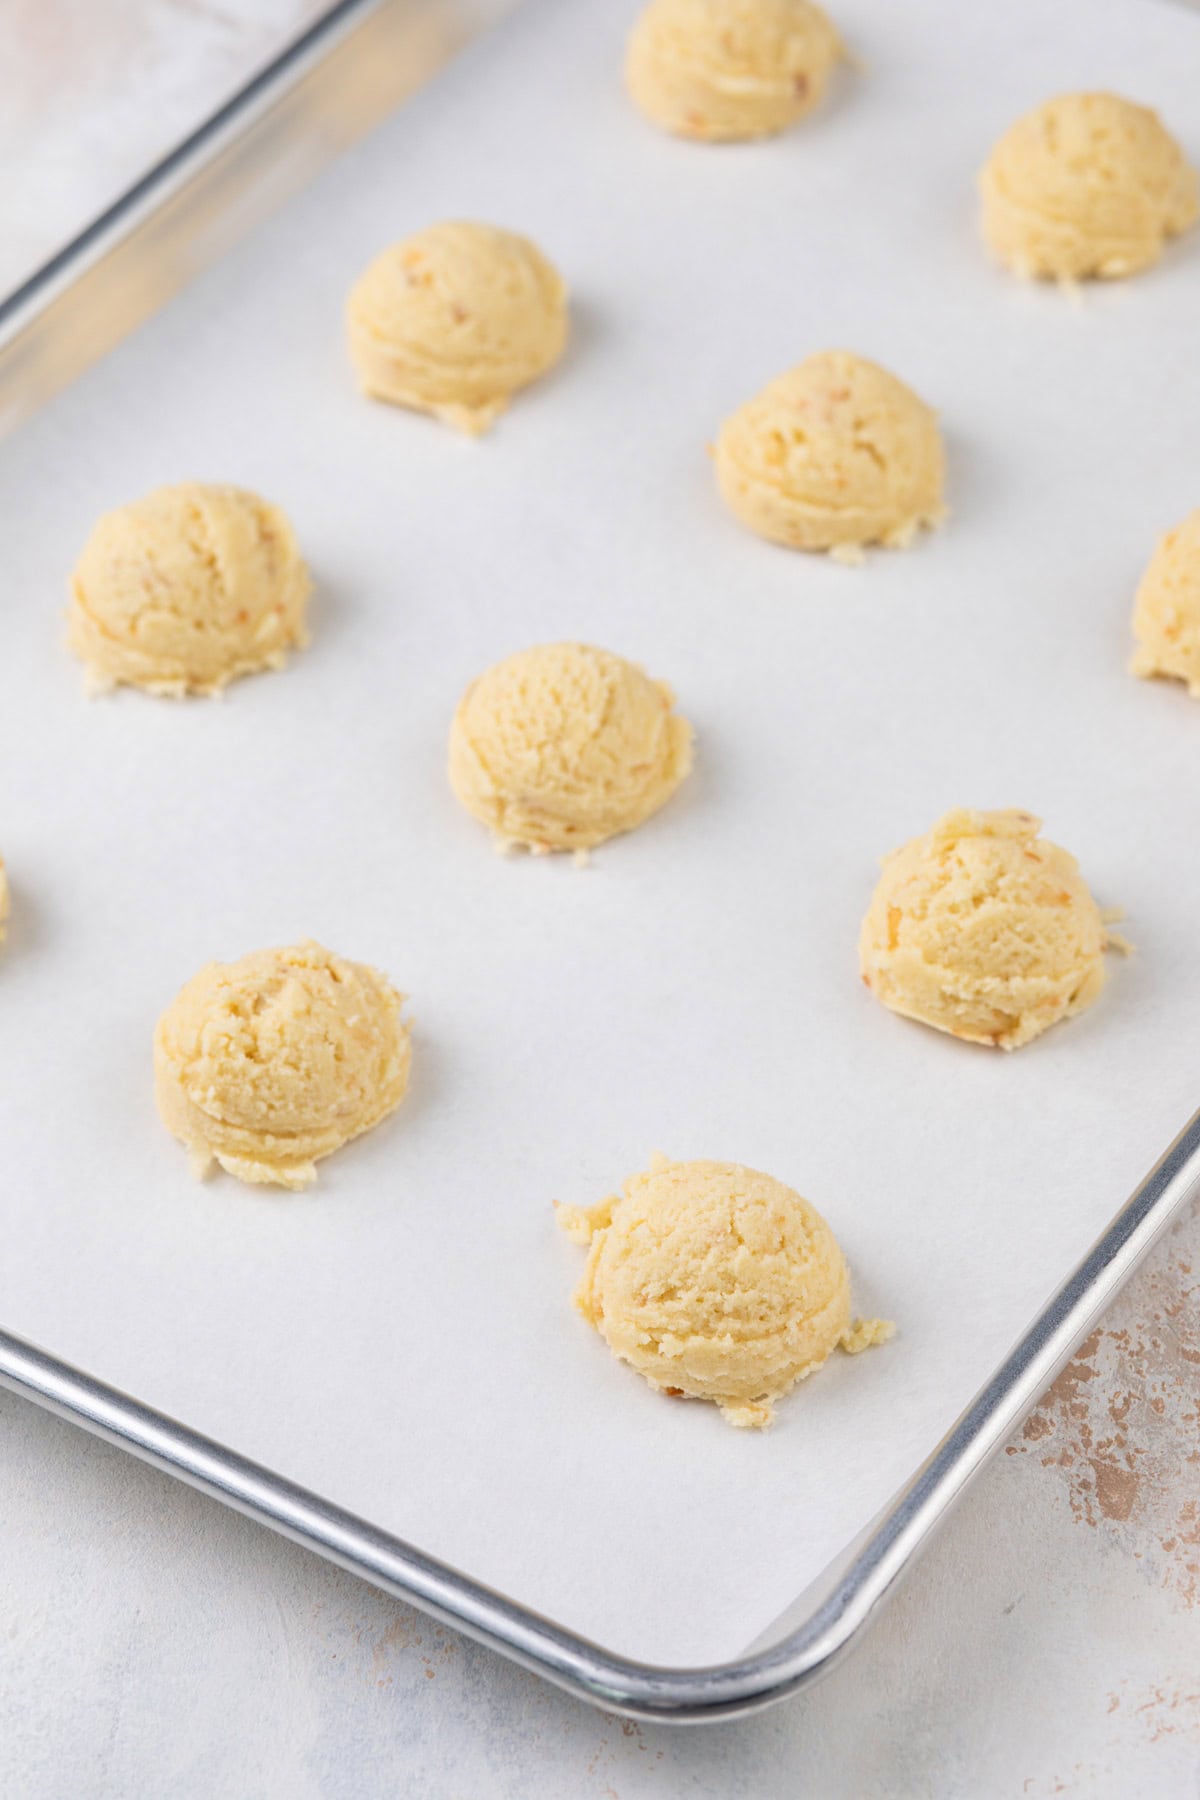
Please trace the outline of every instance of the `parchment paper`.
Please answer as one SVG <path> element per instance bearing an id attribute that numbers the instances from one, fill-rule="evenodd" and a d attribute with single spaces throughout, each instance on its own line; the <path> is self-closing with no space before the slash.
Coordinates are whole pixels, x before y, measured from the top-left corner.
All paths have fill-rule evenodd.
<path id="1" fill-rule="evenodd" d="M 6 558 L 0 633 L 0 844 L 13 880 L 14 921 L 0 967 L 0 1320 L 13 1329 L 620 1651 L 680 1661 L 733 1655 L 768 1624 L 909 1476 L 1200 1100 L 1200 706 L 1126 674 L 1131 594 L 1158 534 L 1200 503 L 1200 240 L 1183 243 L 1148 277 L 1070 299 L 993 270 L 978 244 L 973 178 L 991 142 L 1018 112 L 1059 89 L 1107 85 L 1158 105 L 1199 161 L 1197 21 L 1165 5 L 1082 0 L 837 5 L 862 69 L 807 126 L 763 146 L 705 149 L 661 137 L 624 103 L 618 65 L 633 5 L 541 0 L 492 37 L 5 447 L 0 482 Z M 762 1436 L 730 1430 L 709 1407 L 669 1404 L 614 1361 L 569 1305 L 583 1257 L 555 1228 L 551 1200 L 593 1201 L 654 1152 L 741 1159 L 794 1183 L 826 1212 L 853 1263 L 859 1308 L 896 1318 L 897 1340 L 805 1383 Z M 395 1120 L 331 1162 L 304 1198 L 194 1181 L 152 1106 L 150 1048 L 155 1017 L 199 964 L 309 934 L 387 969 L 411 997 L 418 1028 L 412 1093 Z M 962 1046 L 886 1014 L 858 983 L 854 943 L 880 855 L 955 804 L 1027 806 L 1075 853 L 1102 904 L 1123 904 L 1138 951 L 1090 1013 L 1012 1058 Z M 189 477 L 243 481 L 289 509 L 319 581 L 313 647 L 285 674 L 240 683 L 223 704 L 159 702 L 134 692 L 90 703 L 59 639 L 67 573 L 95 515 L 162 482 Z M 443 745 L 458 692 L 486 664 L 533 641 L 577 636 L 615 648 L 672 682 L 698 733 L 698 771 L 662 816 L 579 871 L 567 860 L 500 860 L 446 789 Z M 718 501 L 704 447 L 727 412 L 810 349 L 844 344 L 881 359 L 942 410 L 954 517 L 941 535 L 855 571 L 769 547 L 740 530 Z M 570 355 L 480 443 L 357 396 L 341 348 L 342 295 L 361 265 L 388 240 L 445 215 L 486 218 L 530 232 L 565 271 L 575 299 Z"/>

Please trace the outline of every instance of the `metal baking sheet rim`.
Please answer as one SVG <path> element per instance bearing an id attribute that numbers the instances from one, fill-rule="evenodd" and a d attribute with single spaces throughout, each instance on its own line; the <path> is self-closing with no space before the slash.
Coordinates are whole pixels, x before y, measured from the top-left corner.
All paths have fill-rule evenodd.
<path id="1" fill-rule="evenodd" d="M 819 1679 L 845 1654 L 966 1485 L 1033 1406 L 1113 1296 L 1178 1212 L 1200 1191 L 1200 1117 L 1198 1111 L 963 1413 L 915 1478 L 822 1579 L 794 1601 L 774 1629 L 741 1658 L 702 1667 L 660 1667 L 622 1658 L 484 1586 L 415 1547 L 80 1371 L 49 1352 L 0 1329 L 0 1385 L 140 1458 L 477 1640 L 591 1704 L 634 1719 L 683 1723 L 743 1715 L 767 1707 Z M 335 56 L 344 64 L 364 55 L 371 22 L 401 9 L 376 0 L 341 0 L 102 216 L 0 306 L 0 376 L 9 423 L 47 396 L 31 375 L 52 309 L 69 308 L 87 275 L 113 265 L 147 234 L 168 201 L 183 207 L 205 177 L 270 119 L 277 139 L 313 123 L 312 107 Z M 131 295 L 127 313 L 87 358 L 92 361 L 145 316 Z M 334 133 L 315 154 L 324 163 L 345 146 Z M 183 281 L 162 284 L 158 304 Z M 362 115 L 351 136 L 375 122 Z M 310 108 L 294 103 L 303 90 Z"/>

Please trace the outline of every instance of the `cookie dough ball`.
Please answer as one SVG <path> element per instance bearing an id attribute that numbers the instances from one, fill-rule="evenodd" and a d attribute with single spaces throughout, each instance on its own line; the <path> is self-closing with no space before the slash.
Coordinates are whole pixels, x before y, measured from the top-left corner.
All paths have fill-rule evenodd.
<path id="1" fill-rule="evenodd" d="M 985 236 L 997 258 L 1020 275 L 1072 281 L 1090 277 L 1113 278 L 1134 274 L 1159 260 L 1165 240 L 1182 233 L 1200 214 L 1197 174 L 1187 165 L 1179 146 L 1154 112 L 1108 93 L 1083 93 L 1054 98 L 1017 121 L 994 148 L 980 178 Z"/>
<path id="2" fill-rule="evenodd" d="M 88 666 L 90 685 L 102 690 L 125 682 L 161 695 L 215 694 L 238 676 L 284 666 L 288 650 L 308 643 L 304 614 L 312 583 L 285 514 L 251 492 L 228 486 L 187 483 L 156 490 L 143 499 L 99 518 L 73 573 L 68 645 Z"/>
<path id="3" fill-rule="evenodd" d="M 669 131 L 688 138 L 715 141 L 759 138 L 781 132 L 819 104 L 834 67 L 844 53 L 838 35 L 824 12 L 809 0 L 652 0 L 635 25 L 627 46 L 626 83 L 633 101 L 650 120 Z"/>
<path id="4" fill-rule="evenodd" d="M 1022 811 L 977 812 L 963 809 L 949 812 L 929 831 L 888 856 L 860 934 L 860 969 L 867 986 L 890 1009 L 966 1040 L 1013 1050 L 1031 1041 L 1053 1024 L 1090 1006 L 1105 985 L 1104 953 L 1111 943 L 1103 919 L 1071 855 L 1039 837 L 1040 820 Z"/>
<path id="5" fill-rule="evenodd" d="M 457 222 L 436 225 L 387 249 L 370 264 L 351 290 L 347 310 L 349 349 L 362 389 L 373 397 L 430 414 L 469 433 L 480 434 L 504 411 L 512 394 L 535 380 L 559 360 L 567 340 L 567 294 L 562 278 L 531 241 L 517 234 L 480 224 Z"/>
<path id="6" fill-rule="evenodd" d="M 817 353 L 776 379 L 724 423 L 714 450 L 719 488 L 734 514 L 756 534 L 789 547 L 830 553 L 843 561 L 857 561 L 868 543 L 906 548 L 922 526 L 936 526 L 943 518 L 944 453 L 936 416 L 906 385 L 880 366 L 844 350 Z"/>
<path id="7" fill-rule="evenodd" d="M 1133 630 L 1139 644 L 1132 665 L 1135 675 L 1173 677 L 1186 682 L 1191 695 L 1200 699 L 1200 508 L 1189 515 L 1179 527 L 1163 536 L 1146 570 L 1135 599 Z"/>
<path id="8" fill-rule="evenodd" d="M 490 828 L 501 847 L 521 845 L 538 852 L 587 849 L 639 825 L 666 802 L 692 766 L 691 726 L 675 712 L 672 690 L 631 663 L 604 650 L 571 642 L 526 649 L 489 669 L 468 687 L 457 708 L 450 736 L 449 775 L 453 790 L 466 809 Z"/>
<path id="9" fill-rule="evenodd" d="M 647 1171 L 628 1178 L 621 1193 L 589 1209 L 560 1207 L 558 1220 L 573 1237 L 590 1245 L 586 1269 L 574 1302 L 618 1357 L 667 1394 L 715 1401 L 730 1424 L 760 1427 L 771 1420 L 773 1404 L 801 1378 L 819 1368 L 837 1346 L 853 1352 L 891 1336 L 892 1326 L 880 1320 L 851 1322 L 850 1278 L 846 1263 L 828 1224 L 805 1199 L 775 1179 L 736 1164 L 710 1161 L 674 1162 L 658 1156 Z"/>
<path id="10" fill-rule="evenodd" d="M 10 892 L 4 862 L 0 857 L 0 943 L 3 943 L 7 933 L 7 927 L 10 908 Z"/>
<path id="11" fill-rule="evenodd" d="M 401 1017 L 402 997 L 376 969 L 343 959 L 309 940 L 293 947 L 255 952 L 231 964 L 210 963 L 185 985 L 158 1023 L 154 1047 L 156 1099 L 163 1122 L 189 1151 L 199 1175 L 215 1162 L 242 1181 L 300 1189 L 316 1179 L 315 1162 L 379 1123 L 400 1104 L 407 1087 L 411 1057 L 410 1028 Z"/>

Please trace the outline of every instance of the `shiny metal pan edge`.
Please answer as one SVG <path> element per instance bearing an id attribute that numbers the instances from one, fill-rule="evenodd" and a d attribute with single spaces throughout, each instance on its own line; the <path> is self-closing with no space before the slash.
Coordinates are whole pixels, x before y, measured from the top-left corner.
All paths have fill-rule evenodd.
<path id="1" fill-rule="evenodd" d="M 470 8 L 457 0 L 337 0 L 248 82 L 8 296 L 0 298 L 0 435 L 7 432 L 121 341 L 186 283 L 230 248 L 434 74 L 470 36 Z"/>

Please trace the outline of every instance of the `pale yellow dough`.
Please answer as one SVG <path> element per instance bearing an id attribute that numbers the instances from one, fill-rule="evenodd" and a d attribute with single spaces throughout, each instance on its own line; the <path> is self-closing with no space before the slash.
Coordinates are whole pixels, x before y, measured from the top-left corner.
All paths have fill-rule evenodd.
<path id="1" fill-rule="evenodd" d="M 574 1303 L 615 1353 L 655 1387 L 669 1394 L 715 1401 L 730 1424 L 760 1427 L 770 1422 L 774 1404 L 800 1379 L 819 1368 L 838 1346 L 855 1353 L 892 1335 L 890 1322 L 852 1320 L 849 1272 L 837 1242 L 821 1215 L 798 1194 L 769 1176 L 729 1162 L 675 1162 L 656 1156 L 647 1171 L 628 1178 L 621 1192 L 591 1208 L 559 1207 L 558 1220 L 573 1238 L 591 1247 Z"/>
<path id="2" fill-rule="evenodd" d="M 231 964 L 210 963 L 185 985 L 159 1021 L 154 1045 L 156 1099 L 164 1124 L 188 1148 L 199 1175 L 215 1162 L 242 1181 L 299 1189 L 316 1180 L 315 1162 L 379 1123 L 400 1104 L 408 1083 L 411 1055 L 410 1028 L 401 1015 L 403 998 L 381 973 L 307 941 L 292 947 L 255 952 Z"/>
<path id="3" fill-rule="evenodd" d="M 838 34 L 822 9 L 808 0 L 652 0 L 633 27 L 626 53 L 626 84 L 633 101 L 649 119 L 672 133 L 693 139 L 723 141 L 759 138 L 781 132 L 820 103 L 834 68 L 844 54 Z"/>
<path id="4" fill-rule="evenodd" d="M 1176 141 L 1154 112 L 1110 93 L 1082 93 L 1056 97 L 1018 120 L 995 146 L 980 178 L 984 235 L 997 258 L 1023 277 L 1068 280 L 1127 277 L 1157 262 L 1166 241 L 1187 229 L 1200 216 L 1200 185 Z"/>
<path id="5" fill-rule="evenodd" d="M 1040 837 L 1040 820 L 1022 811 L 979 812 L 963 809 L 949 812 L 929 831 L 888 856 L 860 933 L 860 972 L 873 993 L 890 1009 L 963 1039 L 1011 1050 L 1026 1044 L 1060 1020 L 1083 1010 L 1097 998 L 1105 982 L 1104 950 L 1128 947 L 1110 934 L 1072 855 Z"/>
<path id="6" fill-rule="evenodd" d="M 666 802 L 692 766 L 692 731 L 675 710 L 672 691 L 623 658 L 587 645 L 560 642 L 523 651 L 490 668 L 468 687 L 457 708 L 450 735 L 449 778 L 455 793 L 467 810 L 489 827 L 502 847 L 517 845 L 536 851 L 585 850 L 642 823 Z"/>
<path id="7" fill-rule="evenodd" d="M 228 486 L 187 483 L 156 490 L 144 498 L 99 518 L 73 573 L 68 645 L 87 664 L 90 686 L 103 690 L 124 682 L 166 696 L 217 693 L 238 676 L 283 667 L 289 650 L 308 643 L 304 614 L 312 584 L 285 514 L 251 492 Z"/>
<path id="8" fill-rule="evenodd" d="M 844 350 L 817 353 L 776 379 L 724 423 L 715 446 L 715 467 L 720 490 L 734 514 L 755 533 L 791 548 L 829 552 L 843 560 L 857 560 L 866 544 L 906 547 L 922 526 L 936 526 L 943 518 L 944 453 L 936 416 L 906 385 L 880 366 Z"/>
<path id="9" fill-rule="evenodd" d="M 375 398 L 425 412 L 471 434 L 483 433 L 507 406 L 511 395 L 547 371 L 561 356 L 568 336 L 567 291 L 559 274 L 530 240 L 511 232 L 476 223 L 452 222 L 435 225 L 385 250 L 367 268 L 351 290 L 347 307 L 348 346 L 362 389 Z"/>
<path id="10" fill-rule="evenodd" d="M 1135 600 L 1133 630 L 1139 645 L 1131 666 L 1138 676 L 1168 676 L 1186 682 L 1191 695 L 1200 699 L 1200 508 L 1161 539 L 1140 583 Z"/>

